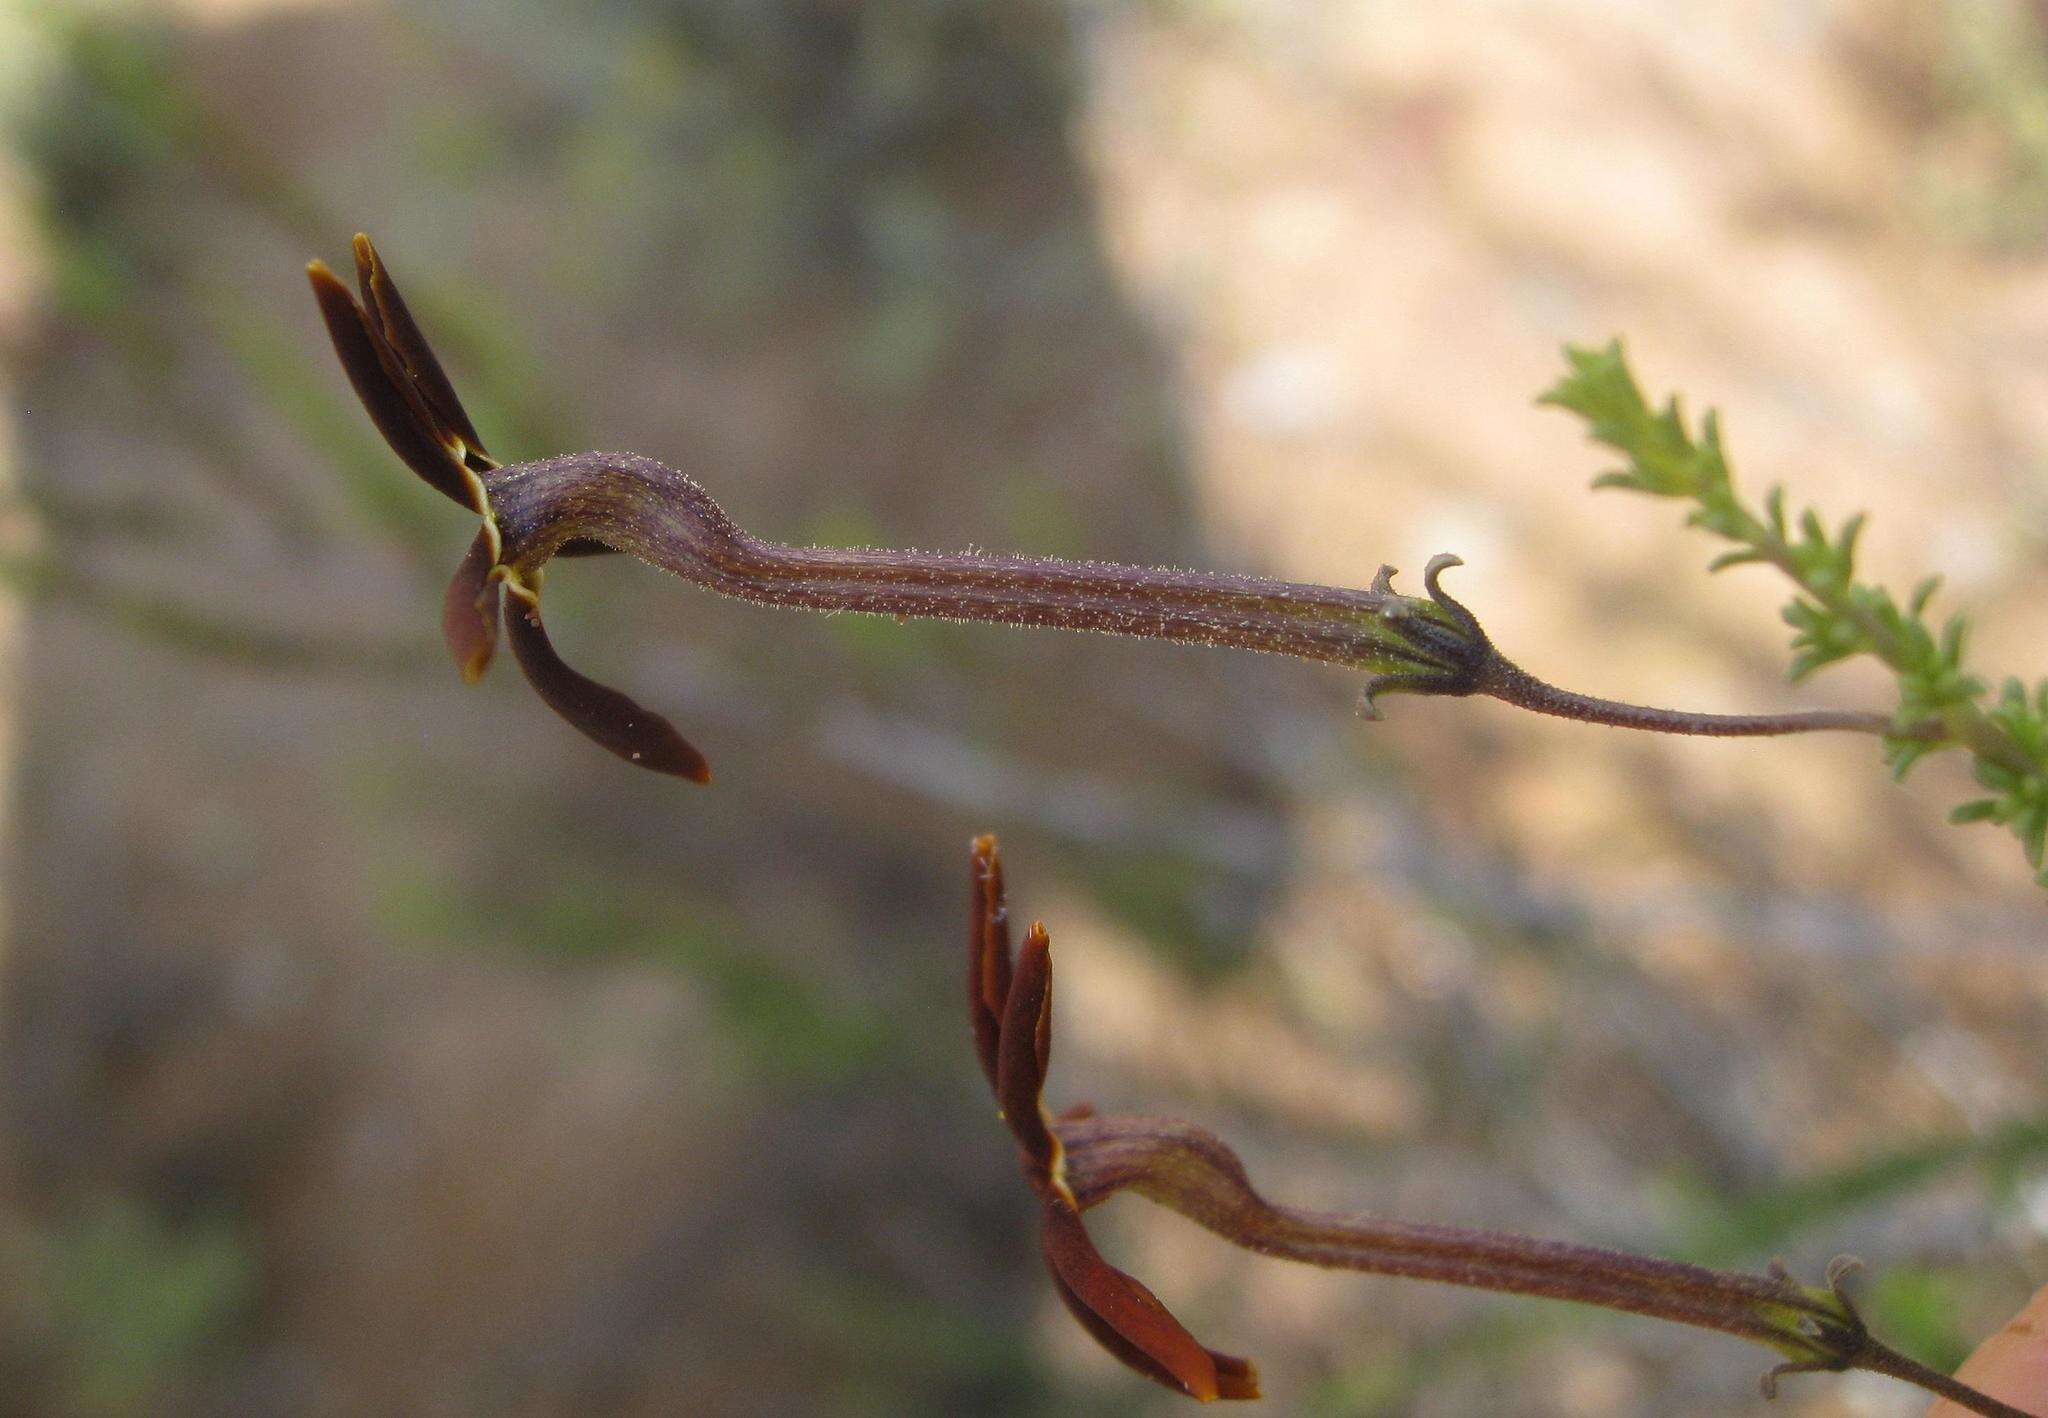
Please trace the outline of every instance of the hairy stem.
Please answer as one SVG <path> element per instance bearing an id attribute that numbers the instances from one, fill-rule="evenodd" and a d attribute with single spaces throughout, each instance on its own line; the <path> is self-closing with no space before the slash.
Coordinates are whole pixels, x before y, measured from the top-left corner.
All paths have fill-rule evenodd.
<path id="1" fill-rule="evenodd" d="M 1764 1381 L 1769 1394 L 1782 1373 L 1863 1369 L 1897 1378 L 1989 1418 L 2030 1418 L 2026 1413 L 1894 1351 L 1872 1337 L 1838 1282 L 1849 1266 L 1838 1263 L 1825 1288 L 1802 1285 L 1775 1265 L 1766 1276 L 1729 1272 L 1611 1249 L 1459 1227 L 1308 1210 L 1272 1203 L 1255 1190 L 1234 1150 L 1198 1126 L 1160 1118 L 1080 1115 L 1057 1120 L 1063 1179 L 1083 1211 L 1127 1190 L 1184 1216 L 1233 1244 L 1265 1256 L 1328 1268 L 1428 1280 L 1485 1290 L 1572 1301 L 1721 1332 L 1768 1345 L 1786 1358 Z"/>
<path id="2" fill-rule="evenodd" d="M 491 508 L 505 543 L 500 562 L 523 576 L 575 536 L 594 539 L 717 593 L 776 606 L 1085 630 L 1268 651 L 1348 666 L 1376 666 L 1391 654 L 1419 669 L 1432 668 L 1443 657 L 1389 643 L 1383 616 L 1394 603 L 1416 604 L 1391 592 L 1347 590 L 1246 576 L 993 554 L 798 547 L 757 538 L 741 530 L 694 480 L 652 459 L 636 455 L 593 453 L 507 466 L 484 477 Z"/>
<path id="3" fill-rule="evenodd" d="M 1884 714 L 1843 711 L 1750 715 L 1696 713 L 1620 703 L 1559 689 L 1536 679 L 1498 654 L 1473 616 L 1441 591 L 1435 577 L 1456 559 L 1439 557 L 1426 575 L 1429 600 L 1399 594 L 1385 571 L 1368 589 L 1346 589 L 1241 575 L 995 554 L 799 547 L 754 537 L 737 526 L 695 481 L 656 460 L 633 454 L 587 453 L 495 468 L 481 474 L 489 509 L 502 542 L 499 564 L 515 583 L 536 583 L 541 566 L 572 543 L 600 542 L 720 594 L 769 605 L 1099 632 L 1262 651 L 1375 672 L 1374 688 L 1444 695 L 1484 694 L 1535 712 L 1628 728 L 1689 735 L 1746 736 L 1833 730 L 1896 734 Z"/>
<path id="4" fill-rule="evenodd" d="M 1786 1326 L 1769 1322 L 1761 1310 L 1789 1310 L 1824 1325 L 1844 1326 L 1848 1321 L 1838 1305 L 1786 1279 L 1717 1272 L 1693 1265 L 1596 1247 L 1444 1225 L 1310 1211 L 1271 1203 L 1253 1189 L 1233 1151 L 1198 1126 L 1150 1118 L 1103 1117 L 1060 1122 L 1069 1185 L 1084 1208 L 1127 1188 L 1179 1213 L 1216 1234 L 1263 1255 L 1317 1266 L 1440 1281 L 1495 1291 L 1580 1301 L 1713 1329 L 1774 1345 L 1783 1343 Z"/>
<path id="5" fill-rule="evenodd" d="M 1918 1387 L 1967 1411 L 1991 1418 L 2036 1418 L 2026 1411 L 1977 1390 L 1947 1374 L 1920 1363 L 1870 1339 L 1854 1367 L 1886 1375 Z"/>
<path id="6" fill-rule="evenodd" d="M 1896 728 L 1889 716 L 1876 712 L 1827 710 L 1748 715 L 1703 713 L 1653 708 L 1598 698 L 1553 686 L 1502 660 L 1485 687 L 1486 694 L 1530 711 L 1584 722 L 1669 733 L 1730 737 L 1769 736 L 1824 730 L 1840 730 L 1882 735 L 1934 738 L 1943 734 L 1942 725 L 1934 722 L 1916 725 L 1907 733 Z"/>

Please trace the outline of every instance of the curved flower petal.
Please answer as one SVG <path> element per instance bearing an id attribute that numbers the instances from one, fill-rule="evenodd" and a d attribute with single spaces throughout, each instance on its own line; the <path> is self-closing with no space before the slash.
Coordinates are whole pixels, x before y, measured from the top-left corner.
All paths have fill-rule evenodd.
<path id="1" fill-rule="evenodd" d="M 478 512 L 465 465 L 440 436 L 416 392 L 389 366 L 384 344 L 357 298 L 322 261 L 310 262 L 306 271 L 332 342 L 356 395 L 391 450 L 429 485 L 466 508 Z"/>
<path id="2" fill-rule="evenodd" d="M 1051 1127 L 1041 1098 L 1050 1056 L 1052 970 L 1048 935 L 1042 923 L 1034 923 L 1013 963 L 1001 861 L 994 836 L 984 835 L 972 843 L 968 999 L 979 1059 L 1024 1161 L 1027 1179 L 1042 1203 L 1041 1248 L 1061 1298 L 1080 1324 L 1115 1358 L 1162 1385 L 1202 1400 L 1258 1398 L 1257 1373 L 1248 1360 L 1211 1351 L 1199 1344 L 1144 1284 L 1105 1262 L 1088 1235 L 1067 1182 L 1061 1143 Z M 1090 1204 L 1112 1193 L 1100 1188 Z"/>
<path id="3" fill-rule="evenodd" d="M 517 600 L 507 608 L 507 631 L 516 659 L 530 684 L 549 707 L 592 740 L 633 764 L 706 784 L 711 779 L 707 761 L 664 718 L 645 709 L 624 694 L 597 683 L 567 666 L 551 647 L 536 606 Z"/>
<path id="4" fill-rule="evenodd" d="M 1074 1208 L 1055 1196 L 1045 1198 L 1041 1246 L 1064 1302 L 1079 1322 L 1111 1354 L 1146 1377 L 1200 1400 L 1259 1398 L 1256 1367 L 1247 1359 L 1205 1349 L 1178 1321 L 1146 1286 L 1102 1259 Z"/>
<path id="5" fill-rule="evenodd" d="M 1059 1147 L 1048 1128 L 1041 1100 L 1050 1046 L 1051 969 L 1048 938 L 1042 923 L 1034 923 L 1017 957 L 1001 1023 L 996 1055 L 997 1067 L 996 1095 L 1006 1122 L 1032 1169 L 1033 1184 L 1054 1185 L 1053 1171 Z"/>
<path id="6" fill-rule="evenodd" d="M 992 1091 L 999 1088 L 997 1048 L 1003 1014 L 1010 990 L 1012 949 L 1001 861 L 994 835 L 983 835 L 973 841 L 970 874 L 970 935 L 968 959 L 968 1005 L 979 1061 Z"/>
<path id="7" fill-rule="evenodd" d="M 423 336 L 368 236 L 358 232 L 352 241 L 363 305 L 374 319 L 374 329 L 397 358 L 404 373 L 437 423 L 455 436 L 486 465 L 494 466 L 435 354 Z"/>
<path id="8" fill-rule="evenodd" d="M 477 535 L 445 592 L 442 622 L 444 637 L 465 683 L 475 683 L 484 675 L 494 654 L 500 618 L 501 587 L 492 579 L 494 540 L 487 529 Z"/>

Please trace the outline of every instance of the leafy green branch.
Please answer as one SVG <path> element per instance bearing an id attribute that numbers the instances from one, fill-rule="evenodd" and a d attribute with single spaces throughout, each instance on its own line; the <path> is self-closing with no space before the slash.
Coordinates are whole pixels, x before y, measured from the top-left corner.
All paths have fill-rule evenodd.
<path id="1" fill-rule="evenodd" d="M 1793 634 L 1791 677 L 1796 681 L 1827 665 L 1859 655 L 1872 656 L 1894 672 L 1900 699 L 1885 741 L 1885 759 L 1898 779 L 1931 751 L 1954 748 L 1971 754 L 1975 779 L 1989 794 L 1956 807 L 1950 820 L 1961 823 L 1986 821 L 2008 827 L 2019 840 L 2040 884 L 2048 886 L 2043 860 L 2048 843 L 2048 679 L 2029 689 L 2014 677 L 1991 699 L 1985 681 L 1965 667 L 1968 621 L 1954 613 L 1936 630 L 1926 615 L 1941 578 L 1926 578 L 1902 604 L 1884 587 L 1856 580 L 1856 549 L 1865 519 L 1859 512 L 1832 531 L 1815 508 L 1789 516 L 1782 486 L 1770 487 L 1759 506 L 1745 502 L 1734 485 L 1715 412 L 1708 410 L 1694 436 L 1674 395 L 1657 409 L 1644 398 L 1618 339 L 1599 349 L 1566 347 L 1569 373 L 1539 399 L 1584 418 L 1591 438 L 1623 454 L 1627 465 L 1596 477 L 1593 486 L 1621 488 L 1693 503 L 1686 522 L 1735 544 L 1709 566 L 1712 571 L 1755 562 L 1779 568 L 1799 589 L 1781 613 Z"/>

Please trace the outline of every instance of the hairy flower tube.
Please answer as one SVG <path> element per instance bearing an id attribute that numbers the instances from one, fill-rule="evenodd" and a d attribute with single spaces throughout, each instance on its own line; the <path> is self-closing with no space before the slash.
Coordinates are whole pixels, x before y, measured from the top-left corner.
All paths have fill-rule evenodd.
<path id="1" fill-rule="evenodd" d="M 1473 614 L 1442 591 L 1439 576 L 1459 559 L 1438 555 L 1424 569 L 1425 598 L 1398 593 L 1385 566 L 1366 589 L 1336 588 L 1244 575 L 1013 555 L 798 547 L 754 537 L 735 525 L 694 479 L 638 454 L 591 452 L 502 466 L 488 454 L 374 247 L 360 234 L 354 244 L 359 296 L 317 260 L 307 270 L 336 352 L 359 399 L 394 452 L 425 481 L 482 521 L 444 599 L 443 634 L 464 678 L 479 679 L 492 658 L 501 615 L 520 667 L 545 702 L 584 734 L 631 763 L 702 782 L 710 775 L 705 759 L 660 716 L 567 667 L 550 644 L 540 616 L 545 565 L 556 556 L 621 551 L 720 594 L 768 605 L 1099 632 L 1283 654 L 1367 671 L 1360 707 L 1370 716 L 1380 694 L 1485 695 L 1541 713 L 1615 726 L 1683 734 L 1754 736 L 1831 729 L 1911 735 L 1886 715 L 1848 711 L 1747 715 L 1700 714 L 1618 703 L 1546 685 L 1498 653 Z"/>

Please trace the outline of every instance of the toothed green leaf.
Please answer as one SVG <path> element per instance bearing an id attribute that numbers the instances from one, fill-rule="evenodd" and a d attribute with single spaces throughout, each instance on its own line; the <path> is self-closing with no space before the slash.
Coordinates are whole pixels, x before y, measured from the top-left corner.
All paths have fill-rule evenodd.
<path id="1" fill-rule="evenodd" d="M 1771 485 L 1755 512 L 1738 497 L 1726 462 L 1718 416 L 1709 410 L 1694 439 L 1675 395 L 1653 406 L 1630 369 L 1617 339 L 1599 348 L 1566 348 L 1567 374 L 1540 400 L 1581 416 L 1592 439 L 1623 454 L 1625 466 L 1602 474 L 1594 484 L 1691 501 L 1686 524 L 1734 544 L 1711 561 L 1710 572 L 1763 561 L 1782 567 L 1802 591 L 1780 613 L 1792 631 L 1790 675 L 1795 681 L 1842 660 L 1867 653 L 1896 674 L 1899 697 L 1895 720 L 1900 729 L 1934 723 L 1939 737 L 1887 737 L 1883 754 L 1895 777 L 1903 777 L 1919 760 L 1940 749 L 1968 747 L 1977 780 L 1995 796 L 1967 802 L 1951 815 L 1957 823 L 1993 822 L 2011 829 L 2036 867 L 2048 841 L 2048 679 L 2032 687 L 2007 679 L 1994 704 L 1983 705 L 1987 682 L 1964 667 L 1970 627 L 1963 615 L 1950 615 L 1937 633 L 1925 615 L 1942 582 L 1938 574 L 1919 581 L 1903 607 L 1882 587 L 1855 581 L 1856 558 L 1867 517 L 1861 511 L 1848 516 L 1831 537 L 1819 509 L 1805 508 L 1789 519 L 1783 486 Z"/>

